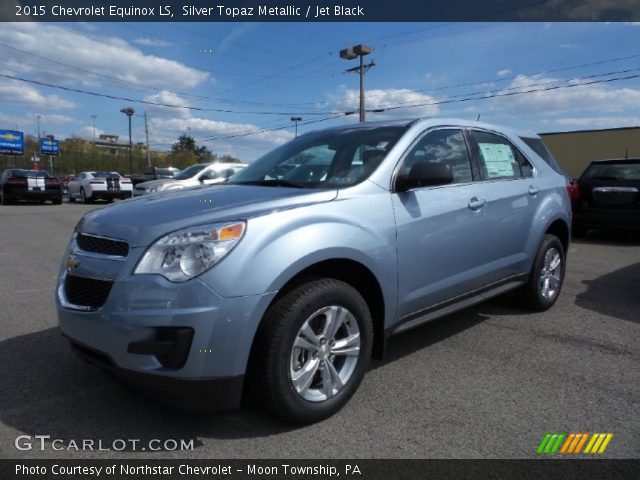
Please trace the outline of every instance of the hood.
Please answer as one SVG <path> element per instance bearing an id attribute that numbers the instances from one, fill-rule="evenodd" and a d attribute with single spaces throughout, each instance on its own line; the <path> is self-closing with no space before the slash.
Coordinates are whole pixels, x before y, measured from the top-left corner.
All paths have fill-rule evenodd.
<path id="1" fill-rule="evenodd" d="M 247 219 L 280 210 L 300 207 L 306 205 L 331 201 L 337 197 L 337 190 L 317 190 L 274 187 L 230 185 L 199 187 L 171 192 L 172 191 L 146 195 L 127 200 L 87 213 L 84 218 L 81 231 L 86 233 L 125 240 L 133 247 L 146 246 L 161 236 L 183 228 L 209 223 Z"/>
<path id="2" fill-rule="evenodd" d="M 141 182 L 136 185 L 136 189 L 138 187 L 148 188 L 153 187 L 157 187 L 158 185 L 171 183 L 175 183 L 176 181 L 177 180 L 169 179 L 159 179 L 157 180 L 153 180 L 149 181 Z"/>

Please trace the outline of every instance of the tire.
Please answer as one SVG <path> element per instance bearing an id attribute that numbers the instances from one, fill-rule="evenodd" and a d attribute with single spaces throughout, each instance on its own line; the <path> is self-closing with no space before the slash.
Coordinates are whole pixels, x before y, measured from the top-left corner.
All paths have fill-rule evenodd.
<path id="1" fill-rule="evenodd" d="M 9 199 L 5 196 L 4 191 L 3 189 L 0 189 L 0 204 L 3 205 L 9 205 L 10 203 Z"/>
<path id="2" fill-rule="evenodd" d="M 53 204 L 56 205 L 61 205 L 63 202 L 63 197 L 61 193 L 60 197 L 57 198 L 52 201 Z"/>
<path id="3" fill-rule="evenodd" d="M 70 190 L 67 190 L 66 194 L 66 198 L 68 202 L 75 202 L 75 198 L 71 195 Z"/>
<path id="4" fill-rule="evenodd" d="M 91 202 L 91 200 L 87 197 L 83 188 L 81 188 L 80 191 L 80 197 L 81 201 L 83 204 L 87 204 Z"/>
<path id="5" fill-rule="evenodd" d="M 306 424 L 317 422 L 332 415 L 342 408 L 355 392 L 368 368 L 372 350 L 373 332 L 371 315 L 365 300 L 351 285 L 338 280 L 326 278 L 307 282 L 289 292 L 268 309 L 258 334 L 250 371 L 250 387 L 256 396 L 273 413 L 289 423 Z"/>
<path id="6" fill-rule="evenodd" d="M 566 269 L 565 254 L 563 246 L 560 240 L 554 235 L 547 234 L 544 237 L 538 249 L 531 273 L 528 282 L 520 291 L 520 298 L 521 304 L 530 309 L 536 311 L 545 311 L 552 307 L 558 298 L 563 284 Z"/>

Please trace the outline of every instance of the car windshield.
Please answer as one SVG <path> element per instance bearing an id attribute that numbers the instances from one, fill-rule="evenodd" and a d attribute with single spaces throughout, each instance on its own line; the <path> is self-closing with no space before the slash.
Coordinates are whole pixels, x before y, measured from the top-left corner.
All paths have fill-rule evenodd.
<path id="1" fill-rule="evenodd" d="M 93 172 L 92 175 L 95 178 L 107 178 L 115 176 L 117 177 L 121 176 L 118 173 L 114 172 Z"/>
<path id="2" fill-rule="evenodd" d="M 345 129 L 312 133 L 298 137 L 265 155 L 235 175 L 228 183 L 237 184 L 292 187 L 299 188 L 342 188 L 354 185 L 369 177 L 406 130 L 405 126 L 376 126 L 372 127 L 357 127 Z"/>
<path id="3" fill-rule="evenodd" d="M 592 164 L 583 175 L 583 180 L 597 180 L 620 181 L 640 181 L 640 161 L 634 163 L 630 162 L 620 163 L 610 163 Z"/>
<path id="4" fill-rule="evenodd" d="M 206 167 L 206 165 L 196 164 L 197 165 L 192 165 L 177 173 L 173 178 L 179 180 L 183 180 L 191 178 Z"/>

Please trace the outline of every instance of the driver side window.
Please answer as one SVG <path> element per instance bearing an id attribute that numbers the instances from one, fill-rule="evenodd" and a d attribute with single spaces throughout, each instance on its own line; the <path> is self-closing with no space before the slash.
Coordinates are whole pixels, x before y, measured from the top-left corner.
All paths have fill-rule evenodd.
<path id="1" fill-rule="evenodd" d="M 458 129 L 444 129 L 434 131 L 427 134 L 414 146 L 404 160 L 400 172 L 401 175 L 408 175 L 414 165 L 421 163 L 437 163 L 447 165 L 450 169 L 453 175 L 453 184 L 460 183 L 467 183 L 473 181 L 470 158 L 462 131 Z"/>

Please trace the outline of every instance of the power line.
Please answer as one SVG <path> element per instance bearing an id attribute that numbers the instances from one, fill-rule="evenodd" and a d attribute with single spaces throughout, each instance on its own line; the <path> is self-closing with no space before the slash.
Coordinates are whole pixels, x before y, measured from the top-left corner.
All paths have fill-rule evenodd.
<path id="1" fill-rule="evenodd" d="M 387 111 L 405 108 L 413 108 L 434 105 L 453 103 L 458 103 L 477 100 L 481 100 L 493 98 L 519 95 L 524 94 L 549 91 L 590 85 L 604 83 L 612 83 L 612 82 L 639 78 L 640 74 L 625 76 L 608 79 L 604 79 L 581 83 L 555 86 L 542 89 L 534 89 L 522 91 L 510 92 L 486 95 L 478 97 L 471 97 L 456 99 L 447 99 L 439 101 L 408 105 L 399 105 L 370 110 L 373 113 L 381 113 Z"/>
<path id="2" fill-rule="evenodd" d="M 326 115 L 333 112 L 284 112 L 262 111 L 238 111 L 222 109 L 196 107 L 184 105 L 175 105 L 138 99 L 135 99 L 90 91 L 57 85 L 45 82 L 18 77 L 4 74 L 0 74 L 0 77 L 57 89 L 99 97 L 157 106 L 198 111 L 237 114 L 275 115 L 285 116 L 296 115 Z"/>

